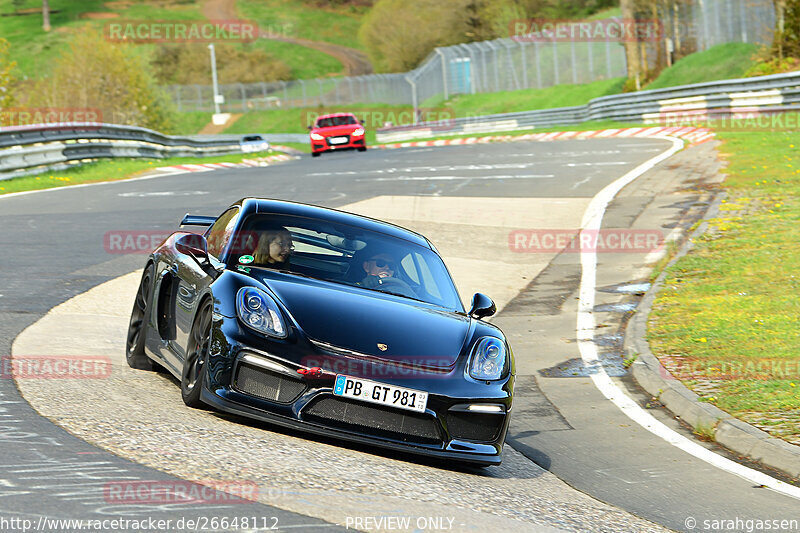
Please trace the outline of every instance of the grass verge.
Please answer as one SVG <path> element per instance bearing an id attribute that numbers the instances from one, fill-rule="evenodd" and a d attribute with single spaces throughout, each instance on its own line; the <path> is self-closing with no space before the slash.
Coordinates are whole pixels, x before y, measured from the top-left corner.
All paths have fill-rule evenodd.
<path id="1" fill-rule="evenodd" d="M 444 106 L 453 110 L 457 117 L 461 117 L 505 113 L 522 111 L 583 105 L 587 104 L 591 99 L 603 96 L 621 93 L 624 82 L 624 78 L 614 78 L 581 85 L 564 84 L 541 89 L 532 89 L 492 93 L 483 93 L 464 95 L 459 95 L 448 100 Z"/>
<path id="2" fill-rule="evenodd" d="M 668 68 L 663 70 L 655 80 L 643 89 L 647 90 L 720 80 L 742 78 L 745 74 L 756 62 L 753 57 L 759 50 L 758 46 L 750 43 L 727 43 L 715 46 L 705 51 L 692 54 L 681 59 Z"/>
<path id="3" fill-rule="evenodd" d="M 270 152 L 225 155 L 206 158 L 182 158 L 152 159 L 130 158 L 124 159 L 102 160 L 59 171 L 44 171 L 39 174 L 21 177 L 0 181 L 0 195 L 18 192 L 47 189 L 86 183 L 112 181 L 130 178 L 149 170 L 159 167 L 192 163 L 240 162 L 245 159 L 260 157 L 276 153 Z"/>
<path id="4" fill-rule="evenodd" d="M 0 17 L 0 35 L 11 43 L 11 58 L 16 61 L 19 77 L 36 79 L 50 75 L 56 58 L 67 50 L 67 42 L 71 36 L 89 26 L 101 31 L 107 23 L 113 22 L 116 18 L 87 18 L 91 16 L 117 15 L 116 20 L 195 20 L 203 18 L 197 3 L 177 0 L 151 1 L 110 6 L 103 0 L 50 0 L 52 30 L 48 33 L 42 30 L 41 0 L 23 0 L 17 7 L 14 0 L 0 0 L 0 13 L 7 14 L 14 13 L 16 9 L 30 14 Z M 155 45 L 139 45 L 135 49 L 147 58 Z"/>
<path id="5" fill-rule="evenodd" d="M 311 6 L 300 0 L 237 0 L 237 11 L 242 18 L 256 21 L 263 30 L 286 36 L 330 43 L 357 49 L 362 48 L 357 36 L 362 18 L 369 8 L 344 5 L 337 7 L 327 7 Z"/>
<path id="6" fill-rule="evenodd" d="M 705 401 L 712 403 L 733 415 L 790 442 L 800 444 L 800 300 L 797 296 L 800 285 L 800 255 L 796 251 L 799 238 L 796 230 L 800 214 L 800 159 L 797 154 L 800 144 L 793 132 L 718 132 L 717 137 L 723 141 L 721 154 L 729 163 L 725 185 L 728 196 L 717 217 L 709 221 L 709 230 L 697 240 L 694 250 L 668 269 L 664 285 L 653 306 L 648 331 L 650 346 L 666 368 L 681 379 Z"/>

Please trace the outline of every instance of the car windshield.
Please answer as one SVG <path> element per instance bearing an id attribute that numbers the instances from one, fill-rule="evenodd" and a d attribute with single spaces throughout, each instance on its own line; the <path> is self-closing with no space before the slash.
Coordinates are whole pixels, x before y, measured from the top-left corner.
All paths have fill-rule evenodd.
<path id="1" fill-rule="evenodd" d="M 456 311 L 464 311 L 455 287 L 439 255 L 427 247 L 380 233 L 353 226 L 308 218 L 280 215 L 256 214 L 248 217 L 233 240 L 238 246 L 230 248 L 228 264 L 235 269 L 256 267 L 278 270 L 329 282 L 344 284 L 387 293 L 428 303 Z"/>
<path id="2" fill-rule="evenodd" d="M 332 117 L 321 118 L 317 120 L 316 127 L 321 128 L 335 126 L 339 126 L 357 124 L 356 119 L 352 116 L 336 116 Z"/>

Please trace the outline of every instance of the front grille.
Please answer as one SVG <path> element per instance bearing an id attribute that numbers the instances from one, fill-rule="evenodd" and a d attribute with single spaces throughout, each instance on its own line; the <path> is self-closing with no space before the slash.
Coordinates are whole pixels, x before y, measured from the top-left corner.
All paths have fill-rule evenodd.
<path id="1" fill-rule="evenodd" d="M 447 424 L 450 435 L 453 439 L 484 441 L 491 441 L 497 438 L 504 422 L 505 417 L 499 414 L 476 413 L 472 412 L 454 411 L 447 412 Z"/>
<path id="2" fill-rule="evenodd" d="M 316 422 L 339 429 L 348 430 L 391 439 L 422 444 L 438 444 L 442 442 L 438 422 L 429 416 L 415 413 L 398 411 L 390 408 L 332 397 L 314 399 L 303 411 L 302 415 L 304 420 Z"/>
<path id="3" fill-rule="evenodd" d="M 241 392 L 264 399 L 281 403 L 290 403 L 296 400 L 306 389 L 306 384 L 301 381 L 292 379 L 279 373 L 273 372 L 263 368 L 245 363 L 240 363 L 237 368 L 237 372 L 234 381 L 234 387 Z"/>
<path id="4" fill-rule="evenodd" d="M 350 136 L 346 135 L 340 135 L 336 136 L 326 137 L 326 141 L 329 146 L 333 146 L 333 147 L 346 145 L 350 143 Z M 331 143 L 331 138 L 342 138 L 346 139 L 346 142 L 336 143 Z"/>

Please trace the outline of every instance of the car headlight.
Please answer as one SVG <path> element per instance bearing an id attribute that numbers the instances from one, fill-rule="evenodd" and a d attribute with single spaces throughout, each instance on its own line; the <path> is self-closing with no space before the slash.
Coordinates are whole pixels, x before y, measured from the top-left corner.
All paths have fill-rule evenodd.
<path id="1" fill-rule="evenodd" d="M 355 137 L 364 135 L 365 131 L 364 128 L 358 128 L 352 132 L 352 136 L 356 136 Z"/>
<path id="2" fill-rule="evenodd" d="M 488 381 L 501 379 L 506 370 L 507 356 L 505 346 L 501 339 L 489 336 L 480 338 L 474 346 L 468 364 L 469 375 L 475 379 Z"/>
<path id="3" fill-rule="evenodd" d="M 310 136 L 312 140 L 324 140 L 324 136 L 321 135 L 317 133 L 311 133 Z"/>
<path id="4" fill-rule="evenodd" d="M 257 331 L 274 337 L 283 338 L 288 334 L 276 303 L 273 298 L 263 291 L 253 287 L 242 287 L 237 294 L 237 313 L 240 320 L 249 327 Z"/>

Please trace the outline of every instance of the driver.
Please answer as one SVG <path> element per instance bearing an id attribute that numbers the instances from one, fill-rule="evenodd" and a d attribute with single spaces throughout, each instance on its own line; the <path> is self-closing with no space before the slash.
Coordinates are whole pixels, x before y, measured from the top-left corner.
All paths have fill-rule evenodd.
<path id="1" fill-rule="evenodd" d="M 368 288 L 376 288 L 381 284 L 383 279 L 393 277 L 396 270 L 396 263 L 393 257 L 387 253 L 380 253 L 371 257 L 362 264 L 364 270 L 367 275 L 361 280 L 361 285 Z"/>

